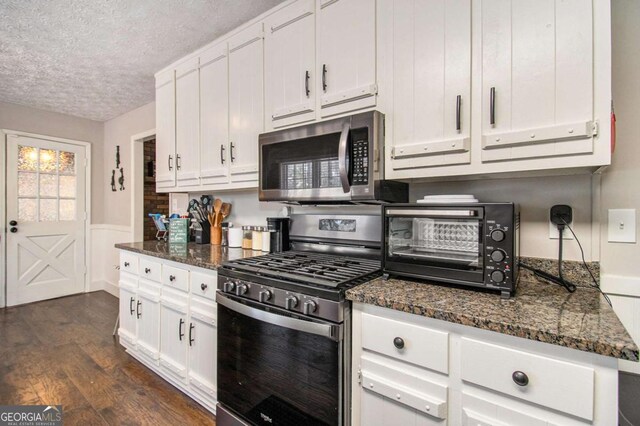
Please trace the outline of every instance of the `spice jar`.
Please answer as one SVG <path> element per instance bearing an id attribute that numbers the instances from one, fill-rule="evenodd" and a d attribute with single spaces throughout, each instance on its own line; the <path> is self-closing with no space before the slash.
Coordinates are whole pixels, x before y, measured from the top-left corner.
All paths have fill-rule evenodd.
<path id="1" fill-rule="evenodd" d="M 263 227 L 259 226 L 255 226 L 257 227 L 253 227 L 252 238 L 252 250 L 257 251 L 261 251 L 262 249 L 262 240 Z"/>
<path id="2" fill-rule="evenodd" d="M 264 252 L 269 253 L 271 250 L 271 234 L 277 232 L 274 230 L 270 230 L 267 228 L 262 228 L 264 229 L 262 235 L 262 246 L 261 251 Z"/>
<path id="3" fill-rule="evenodd" d="M 253 227 L 251 226 L 243 226 L 242 229 L 243 231 L 242 248 L 251 250 L 252 248 Z"/>

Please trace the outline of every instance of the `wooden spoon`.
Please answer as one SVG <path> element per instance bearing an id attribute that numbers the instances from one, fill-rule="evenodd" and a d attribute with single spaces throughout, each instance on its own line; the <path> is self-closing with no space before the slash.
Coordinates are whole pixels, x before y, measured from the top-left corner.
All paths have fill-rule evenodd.
<path id="1" fill-rule="evenodd" d="M 224 202 L 222 206 L 220 212 L 222 216 L 221 220 L 219 221 L 221 222 L 227 217 L 229 216 L 231 209 L 232 205 L 229 203 Z"/>
<path id="2" fill-rule="evenodd" d="M 216 198 L 213 204 L 214 216 L 214 220 L 213 225 L 214 227 L 219 226 L 218 221 L 218 216 L 222 207 L 223 203 L 221 199 L 217 198 Z"/>

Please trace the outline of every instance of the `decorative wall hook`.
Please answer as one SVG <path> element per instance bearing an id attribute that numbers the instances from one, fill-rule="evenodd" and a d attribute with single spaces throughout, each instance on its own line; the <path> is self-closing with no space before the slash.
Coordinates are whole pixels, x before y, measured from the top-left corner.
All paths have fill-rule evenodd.
<path id="1" fill-rule="evenodd" d="M 118 180 L 120 187 L 120 191 L 123 191 L 125 188 L 124 183 L 125 179 L 124 177 L 123 168 L 120 168 L 120 176 Z"/>
<path id="2" fill-rule="evenodd" d="M 116 187 L 115 178 L 115 170 L 112 170 L 111 183 L 111 187 L 113 192 L 117 191 Z"/>

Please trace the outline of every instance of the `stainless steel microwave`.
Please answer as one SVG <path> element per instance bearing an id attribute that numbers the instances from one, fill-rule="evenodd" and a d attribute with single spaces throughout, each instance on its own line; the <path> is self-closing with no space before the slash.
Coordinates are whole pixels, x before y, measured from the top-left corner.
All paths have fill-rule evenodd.
<path id="1" fill-rule="evenodd" d="M 430 204 L 391 204 L 383 207 L 383 247 L 382 265 L 385 275 L 411 277 L 438 283 L 477 287 L 499 291 L 504 298 L 515 293 L 518 274 L 519 242 L 519 207 L 512 203 Z"/>
<path id="2" fill-rule="evenodd" d="M 264 201 L 280 201 L 305 204 L 316 204 L 408 202 L 408 184 L 384 179 L 384 115 L 376 110 L 326 121 L 262 134 L 259 137 L 259 200 Z"/>

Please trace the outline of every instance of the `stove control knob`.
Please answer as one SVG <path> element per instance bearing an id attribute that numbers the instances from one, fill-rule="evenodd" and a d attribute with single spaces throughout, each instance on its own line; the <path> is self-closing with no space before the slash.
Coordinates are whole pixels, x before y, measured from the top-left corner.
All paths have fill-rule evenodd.
<path id="1" fill-rule="evenodd" d="M 318 307 L 316 302 L 312 300 L 308 300 L 304 303 L 303 307 L 303 311 L 305 315 L 309 315 L 317 310 L 317 306 Z"/>
<path id="2" fill-rule="evenodd" d="M 499 249 L 493 251 L 490 256 L 492 261 L 497 262 L 502 262 L 505 258 L 506 256 L 504 251 Z"/>
<path id="3" fill-rule="evenodd" d="M 490 235 L 492 240 L 496 242 L 500 242 L 504 240 L 506 236 L 504 231 L 500 229 L 496 229 L 492 231 Z"/>
<path id="4" fill-rule="evenodd" d="M 237 296 L 241 296 L 247 293 L 248 289 L 248 287 L 247 285 L 242 283 L 238 283 L 235 287 L 235 293 Z"/>
<path id="5" fill-rule="evenodd" d="M 505 273 L 499 270 L 494 270 L 491 274 L 491 278 L 494 282 L 498 283 L 502 283 L 504 281 L 505 277 Z"/>
<path id="6" fill-rule="evenodd" d="M 291 310 L 297 306 L 298 302 L 298 298 L 294 296 L 288 296 L 285 301 L 285 306 L 287 310 Z"/>
<path id="7" fill-rule="evenodd" d="M 223 287 L 223 291 L 226 293 L 232 293 L 235 289 L 236 286 L 234 282 L 230 281 L 228 281 L 224 283 Z"/>
<path id="8" fill-rule="evenodd" d="M 270 300 L 272 296 L 272 295 L 271 291 L 267 290 L 263 290 L 259 292 L 259 301 L 263 303 L 264 303 Z"/>

